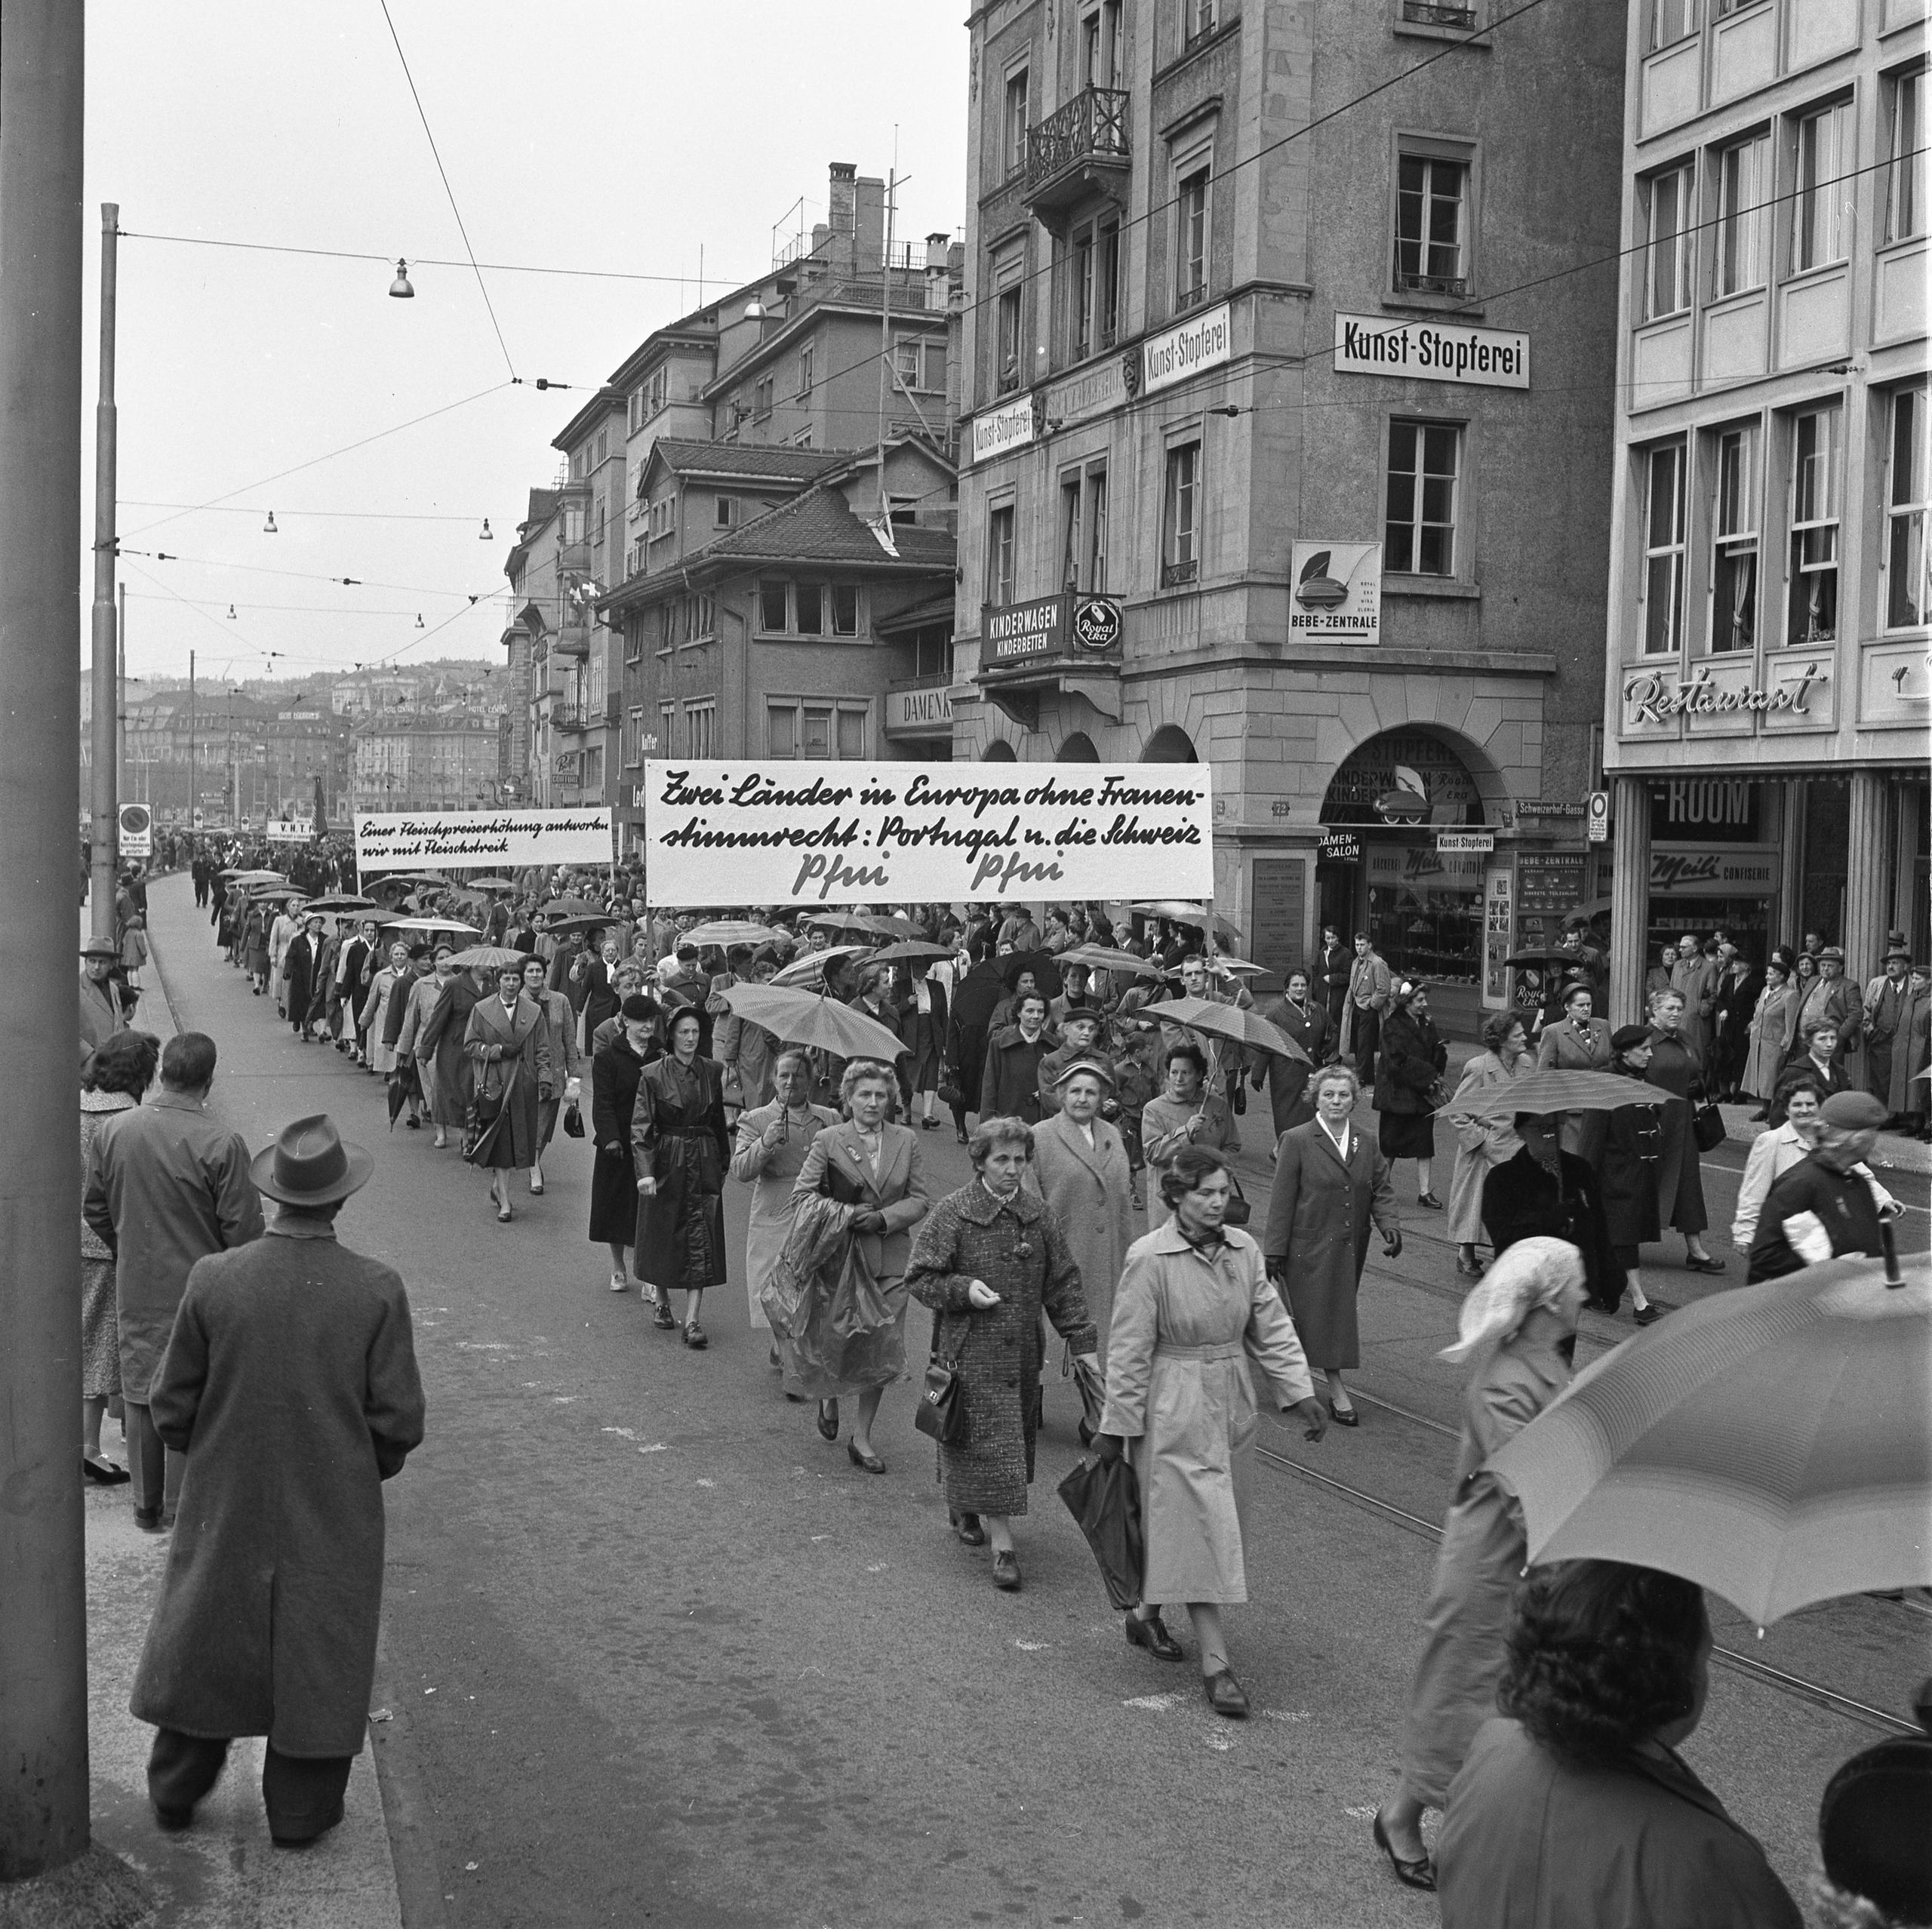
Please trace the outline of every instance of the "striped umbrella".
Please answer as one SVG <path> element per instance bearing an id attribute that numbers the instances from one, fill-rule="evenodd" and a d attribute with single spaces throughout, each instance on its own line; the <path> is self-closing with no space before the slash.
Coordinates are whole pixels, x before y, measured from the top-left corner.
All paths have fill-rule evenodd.
<path id="1" fill-rule="evenodd" d="M 678 946 L 694 945 L 701 948 L 715 946 L 728 949 L 740 946 L 755 947 L 788 942 L 786 934 L 769 926 L 746 919 L 716 919 L 695 925 L 678 937 Z"/>
<path id="2" fill-rule="evenodd" d="M 1932 1584 L 1932 1266 L 1918 1259 L 1897 1286 L 1879 1260 L 1846 1257 L 1697 1302 L 1621 1345 L 1580 1374 L 1564 1394 L 1486 1463 L 1523 1504 L 1531 1562 L 1590 1557 L 1618 1560 L 1673 1573 L 1721 1594 L 1762 1627 L 1813 1602 L 1866 1592 Z"/>
<path id="3" fill-rule="evenodd" d="M 1458 1115 L 1472 1118 L 1512 1116 L 1518 1112 L 1545 1115 L 1568 1112 L 1612 1111 L 1628 1105 L 1658 1106 L 1672 1101 L 1674 1094 L 1639 1080 L 1602 1072 L 1551 1067 L 1539 1069 L 1475 1095 L 1457 1108 Z"/>

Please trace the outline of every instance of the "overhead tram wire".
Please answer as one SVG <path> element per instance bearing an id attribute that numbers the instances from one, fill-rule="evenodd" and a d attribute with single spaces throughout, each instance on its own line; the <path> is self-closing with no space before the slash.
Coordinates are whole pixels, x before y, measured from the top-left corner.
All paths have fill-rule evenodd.
<path id="1" fill-rule="evenodd" d="M 466 249 L 466 252 L 512 380 L 518 380 L 517 373 L 492 303 L 438 146 L 389 10 L 387 0 L 379 1 L 434 160 Z"/>
<path id="2" fill-rule="evenodd" d="M 269 475 L 257 479 L 127 532 L 128 539 L 137 537 L 189 514 L 223 506 L 237 496 L 260 488 L 474 403 L 519 383 L 514 380 L 493 384 L 458 401 L 443 405 Z"/>
<path id="3" fill-rule="evenodd" d="M 404 520 L 458 522 L 473 525 L 488 519 L 477 515 L 439 512 L 386 512 L 284 508 L 281 512 L 285 517 L 389 521 Z M 118 507 L 156 507 L 190 512 L 260 515 L 266 512 L 263 507 L 222 503 L 195 504 L 143 499 L 117 498 Z"/>
<path id="4" fill-rule="evenodd" d="M 469 595 L 468 592 L 300 571 L 266 565 L 257 565 L 184 556 L 176 552 L 147 552 L 117 547 L 117 554 L 144 557 L 155 561 L 183 562 L 195 566 L 285 577 L 300 580 L 337 583 L 351 587 L 374 587 L 414 595 L 451 596 Z"/>

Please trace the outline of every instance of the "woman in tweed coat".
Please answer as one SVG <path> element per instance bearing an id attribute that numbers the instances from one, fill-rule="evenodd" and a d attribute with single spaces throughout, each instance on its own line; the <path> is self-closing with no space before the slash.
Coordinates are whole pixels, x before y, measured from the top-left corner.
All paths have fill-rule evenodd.
<path id="1" fill-rule="evenodd" d="M 1053 1210 L 1020 1182 L 1033 1151 L 1031 1129 L 1016 1117 L 996 1117 L 981 1121 L 968 1143 L 976 1179 L 940 1201 L 915 1235 L 906 1281 L 911 1294 L 934 1310 L 937 1356 L 956 1366 L 963 1381 L 970 1431 L 962 1446 L 938 1448 L 949 1508 L 958 1537 L 969 1546 L 992 1540 L 995 1586 L 1013 1592 L 1022 1585 L 1010 1517 L 1025 1513 L 1033 1472 L 1042 1310 L 1078 1358 L 1097 1377 L 1097 1332 L 1088 1312 L 1077 1265 Z"/>

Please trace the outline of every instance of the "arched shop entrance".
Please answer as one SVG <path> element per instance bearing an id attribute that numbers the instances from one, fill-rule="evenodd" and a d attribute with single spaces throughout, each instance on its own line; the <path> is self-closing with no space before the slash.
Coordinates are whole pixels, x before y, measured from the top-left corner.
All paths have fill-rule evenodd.
<path id="1" fill-rule="evenodd" d="M 1056 754 L 1056 761 L 1063 763 L 1098 763 L 1098 751 L 1086 733 L 1076 731 L 1065 739 L 1059 746 Z"/>
<path id="2" fill-rule="evenodd" d="M 1481 785 L 1456 749 L 1441 737 L 1413 728 L 1383 732 L 1361 743 L 1337 768 L 1324 795 L 1320 817 L 1325 833 L 1316 869 L 1318 925 L 1334 925 L 1346 941 L 1364 930 L 1393 971 L 1429 982 L 1439 1019 L 1466 1035 L 1481 1009 L 1483 987 L 1485 872 L 1491 860 L 1484 850 L 1444 850 L 1440 833 L 1487 825 Z"/>
<path id="3" fill-rule="evenodd" d="M 1004 740 L 995 738 L 989 743 L 982 754 L 981 761 L 1016 761 L 1016 753 L 1012 746 Z"/>
<path id="4" fill-rule="evenodd" d="M 1195 746 L 1186 733 L 1177 726 L 1169 725 L 1158 730 L 1149 740 L 1143 752 L 1141 761 L 1149 763 L 1167 762 L 1192 764 L 1198 761 Z"/>

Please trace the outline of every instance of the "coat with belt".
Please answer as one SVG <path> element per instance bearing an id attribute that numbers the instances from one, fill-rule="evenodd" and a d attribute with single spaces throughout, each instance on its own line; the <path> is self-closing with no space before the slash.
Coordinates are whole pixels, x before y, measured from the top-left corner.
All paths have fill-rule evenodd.
<path id="1" fill-rule="evenodd" d="M 1352 1121 L 1346 1161 L 1318 1120 L 1284 1134 L 1278 1143 L 1263 1245 L 1270 1267 L 1284 1272 L 1289 1304 L 1302 1344 L 1312 1364 L 1322 1368 L 1355 1366 L 1360 1362 L 1355 1294 L 1367 1254 L 1371 1221 L 1386 1235 L 1400 1229 L 1388 1163 L 1372 1139 Z"/>
<path id="2" fill-rule="evenodd" d="M 1700 1155 L 1692 1131 L 1693 1103 L 1703 1095 L 1703 1057 L 1681 1031 L 1674 1035 L 1653 1030 L 1653 1056 L 1646 1074 L 1647 1081 L 1672 1094 L 1679 1103 L 1666 1102 L 1659 1110 L 1662 1135 L 1657 1173 L 1660 1222 L 1688 1236 L 1702 1232 L 1709 1223 L 1702 1183 Z"/>
<path id="3" fill-rule="evenodd" d="M 1026 1169 L 1025 1182 L 1044 1199 L 1058 1222 L 1078 1269 L 1085 1307 L 1098 1334 L 1097 1350 L 1103 1368 L 1115 1293 L 1130 1247 L 1142 1231 L 1133 1202 L 1133 1178 L 1126 1150 L 1117 1128 L 1101 1118 L 1093 1121 L 1091 1146 L 1078 1126 L 1057 1112 L 1034 1130 L 1034 1160 Z"/>
<path id="4" fill-rule="evenodd" d="M 1863 1012 L 1867 1090 L 1885 1106 L 1888 1116 L 1909 1109 L 1904 1066 L 1913 1004 L 1909 978 L 1896 983 L 1882 977 L 1866 996 Z"/>
<path id="5" fill-rule="evenodd" d="M 934 1351 L 959 1372 L 969 1425 L 963 1444 L 937 1448 L 947 1503 L 954 1512 L 1023 1515 L 1034 1467 L 1042 1312 L 1076 1355 L 1094 1351 L 1097 1337 L 1088 1315 L 1077 1264 L 1056 1217 L 1038 1196 L 1023 1186 L 1002 1199 L 977 1180 L 940 1200 L 913 1241 L 905 1281 L 910 1294 L 934 1312 Z M 1000 1297 L 996 1306 L 980 1310 L 970 1306 L 969 1284 L 977 1277 Z"/>
<path id="6" fill-rule="evenodd" d="M 1451 1790 L 1434 1856 L 1442 1929 L 1573 1929 L 1578 1924 L 1696 1925 L 1696 1929 L 1802 1929 L 1803 1917 L 1753 1838 L 1730 1819 L 1721 1804 L 1674 1752 L 1658 1758 L 1632 1752 L 1610 1764 L 1574 1766 L 1544 1750 L 1515 1721 L 1497 1718 L 1484 1724 Z"/>
<path id="7" fill-rule="evenodd" d="M 370 1708 L 383 1574 L 384 1512 L 381 1487 L 423 1438 L 426 1404 L 414 1358 L 410 1308 L 401 1279 L 389 1266 L 340 1246 L 328 1221 L 285 1212 L 265 1238 L 195 1266 L 151 1395 L 152 1418 L 164 1442 L 186 1456 L 168 1564 L 130 1700 L 137 1718 L 204 1738 L 265 1734 L 278 1752 L 299 1758 L 350 1756 L 361 1751 Z"/>
<path id="8" fill-rule="evenodd" d="M 118 1320 L 123 1397 L 137 1404 L 147 1402 L 192 1266 L 202 1258 L 260 1238 L 263 1223 L 260 1198 L 250 1175 L 249 1153 L 241 1135 L 216 1123 L 200 1100 L 163 1088 L 140 1106 L 106 1121 L 91 1147 L 83 1208 L 88 1223 L 115 1257 Z"/>
<path id="9" fill-rule="evenodd" d="M 912 1229 L 926 1217 L 929 1207 L 918 1133 L 889 1122 L 881 1125 L 878 1170 L 873 1171 L 856 1127 L 847 1119 L 817 1133 L 807 1149 L 792 1189 L 794 1196 L 817 1195 L 823 1189 L 829 1168 L 859 1192 L 858 1204 L 881 1215 L 885 1223 L 880 1230 L 858 1235 L 866 1263 L 881 1281 L 900 1279 L 906 1272 L 912 1248 Z"/>
<path id="10" fill-rule="evenodd" d="M 1284 1411 L 1313 1395 L 1307 1358 L 1265 1270 L 1260 1248 L 1241 1229 L 1226 1229 L 1220 1242 L 1199 1249 L 1190 1244 L 1174 1218 L 1134 1244 L 1116 1296 L 1107 1361 L 1106 1405 L 1099 1431 L 1127 1441 L 1140 1488 L 1146 1550 L 1142 1595 L 1149 1603 L 1245 1601 L 1244 1522 L 1258 1420 L 1255 1377 L 1265 1383 L 1269 1403 Z"/>
<path id="11" fill-rule="evenodd" d="M 700 1054 L 681 1067 L 667 1054 L 646 1064 L 639 1078 L 629 1127 L 635 1177 L 655 1179 L 654 1192 L 638 1198 L 633 1266 L 637 1278 L 659 1288 L 693 1291 L 725 1283 L 727 1272 L 721 1201 L 722 1182 L 731 1151 L 731 1136 L 724 1112 L 721 1068 Z"/>
<path id="12" fill-rule="evenodd" d="M 1314 1070 L 1334 1055 L 1334 1036 L 1326 1008 L 1312 997 L 1306 1004 L 1297 1006 L 1284 995 L 1261 1005 L 1258 1015 L 1299 1045 L 1307 1055 L 1307 1063 L 1256 1048 L 1249 1054 L 1251 1084 L 1257 1090 L 1266 1078 L 1276 1136 L 1314 1118 L 1310 1081 Z"/>
<path id="13" fill-rule="evenodd" d="M 519 992 L 514 1007 L 507 1011 L 500 995 L 478 1000 L 471 1009 L 464 1036 L 464 1051 L 474 1069 L 475 1094 L 480 1109 L 500 1103 L 501 1123 L 485 1162 L 493 1170 L 535 1165 L 540 1151 L 539 1103 L 543 1088 L 552 1088 L 555 1073 L 543 1011 L 528 994 Z"/>
<path id="14" fill-rule="evenodd" d="M 1780 986 L 1764 986 L 1749 1023 L 1749 1040 L 1743 1079 L 1743 1090 L 1766 1103 L 1774 1095 L 1778 1076 L 1787 1057 L 1801 992 L 1796 983 L 1789 979 Z"/>
<path id="15" fill-rule="evenodd" d="M 1520 1505 L 1513 1494 L 1483 1469 L 1487 1460 L 1552 1402 L 1571 1379 L 1571 1368 L 1557 1349 L 1557 1321 L 1545 1314 L 1478 1358 L 1463 1397 L 1461 1439 L 1453 1491 L 1423 1620 L 1426 1635 L 1405 1713 L 1401 1744 L 1401 1792 L 1426 1806 L 1441 1809 L 1479 1727 L 1495 1713 L 1497 1689 L 1504 1672 L 1512 1599 L 1527 1556 L 1526 1531 Z"/>

